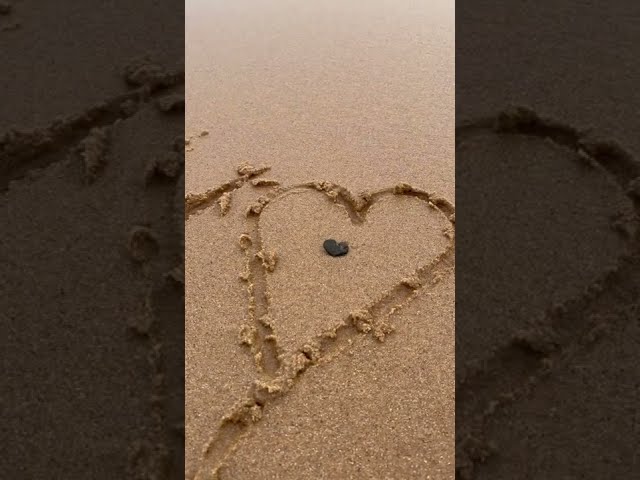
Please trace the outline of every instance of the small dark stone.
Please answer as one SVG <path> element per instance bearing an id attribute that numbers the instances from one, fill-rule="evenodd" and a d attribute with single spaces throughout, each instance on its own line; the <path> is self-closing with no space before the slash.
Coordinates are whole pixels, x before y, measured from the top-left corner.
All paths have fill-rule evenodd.
<path id="1" fill-rule="evenodd" d="M 338 256 L 342 256 L 347 254 L 349 250 L 348 244 L 345 242 L 341 242 L 339 243 L 332 239 L 324 240 L 323 246 L 326 252 L 330 255 L 335 257 Z"/>

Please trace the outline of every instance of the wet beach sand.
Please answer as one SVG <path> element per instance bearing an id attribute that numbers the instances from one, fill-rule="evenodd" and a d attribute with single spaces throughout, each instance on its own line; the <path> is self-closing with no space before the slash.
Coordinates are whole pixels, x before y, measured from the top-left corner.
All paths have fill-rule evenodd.
<path id="1" fill-rule="evenodd" d="M 187 2 L 185 223 L 186 477 L 191 479 L 454 478 L 454 270 L 455 229 L 454 182 L 454 10 L 451 2 L 434 2 L 428 6 L 405 2 L 324 2 L 312 5 L 286 1 Z M 332 258 L 322 249 L 326 238 L 349 242 L 349 254 Z"/>

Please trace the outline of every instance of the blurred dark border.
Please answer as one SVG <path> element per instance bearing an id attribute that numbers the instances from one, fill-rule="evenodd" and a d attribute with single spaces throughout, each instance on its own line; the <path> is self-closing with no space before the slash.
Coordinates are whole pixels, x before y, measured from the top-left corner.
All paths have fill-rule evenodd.
<path id="1" fill-rule="evenodd" d="M 0 389 L 0 479 L 74 478 L 93 479 L 182 479 L 184 468 L 184 5 L 182 1 L 95 2 L 12 0 L 0 2 L 0 75 L 0 165 L 2 216 L 0 251 L 3 273 L 0 283 L 0 340 L 2 356 L 2 383 Z"/>
<path id="2" fill-rule="evenodd" d="M 632 2 L 536 1 L 456 1 L 456 289 L 456 479 L 591 479 L 640 477 L 640 366 L 640 243 L 638 235 L 640 180 L 639 94 L 640 74 L 640 7 Z"/>

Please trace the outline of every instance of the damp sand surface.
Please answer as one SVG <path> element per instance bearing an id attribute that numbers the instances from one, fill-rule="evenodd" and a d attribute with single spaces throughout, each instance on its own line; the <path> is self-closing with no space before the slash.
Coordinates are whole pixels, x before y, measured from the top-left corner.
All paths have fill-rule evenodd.
<path id="1" fill-rule="evenodd" d="M 450 1 L 431 2 L 339 1 L 300 4 L 286 0 L 223 2 L 190 1 L 186 3 L 186 60 L 188 71 L 186 134 L 192 140 L 187 153 L 191 168 L 186 171 L 187 192 L 201 192 L 228 180 L 229 171 L 243 161 L 272 164 L 272 178 L 291 185 L 314 180 L 329 180 L 357 190 L 385 187 L 397 180 L 417 179 L 420 186 L 453 198 L 454 76 L 454 7 Z M 203 130 L 210 134 L 200 137 Z"/>
<path id="2" fill-rule="evenodd" d="M 186 219 L 186 477 L 199 479 L 322 478 L 453 478 L 454 306 L 454 51 L 453 5 L 438 1 L 428 6 L 394 5 L 384 2 L 301 4 L 285 1 L 224 3 L 187 2 Z M 349 245 L 348 254 L 331 258 L 322 246 L 329 237 Z"/>

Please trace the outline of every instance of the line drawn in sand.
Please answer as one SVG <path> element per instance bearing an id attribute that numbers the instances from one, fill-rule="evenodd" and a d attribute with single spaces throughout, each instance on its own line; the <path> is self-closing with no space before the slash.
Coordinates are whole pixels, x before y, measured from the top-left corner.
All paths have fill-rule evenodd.
<path id="1" fill-rule="evenodd" d="M 233 191 L 250 184 L 258 188 L 267 186 L 268 191 L 245 211 L 248 231 L 238 239 L 245 256 L 245 270 L 239 275 L 247 290 L 249 324 L 243 326 L 240 332 L 240 342 L 246 345 L 254 360 L 258 375 L 246 397 L 239 402 L 223 418 L 203 451 L 199 466 L 193 478 L 197 480 L 216 479 L 227 461 L 267 411 L 269 405 L 284 397 L 302 377 L 307 369 L 327 363 L 342 351 L 357 335 L 370 334 L 381 342 L 394 330 L 390 319 L 421 292 L 433 289 L 444 277 L 453 273 L 455 249 L 455 207 L 447 200 L 404 183 L 374 192 L 355 194 L 340 186 L 327 182 L 311 182 L 284 188 L 275 180 L 255 178 L 270 170 L 267 166 L 254 167 L 245 163 L 238 168 L 239 177 L 203 194 L 189 195 L 185 198 L 185 213 L 187 218 L 197 211 L 219 204 L 221 216 L 226 214 Z M 399 195 L 415 197 L 444 218 L 449 226 L 443 234 L 447 239 L 447 247 L 434 258 L 397 283 L 378 300 L 355 311 L 340 319 L 331 327 L 310 338 L 301 348 L 286 352 L 279 346 L 269 314 L 270 301 L 266 277 L 277 265 L 276 253 L 264 250 L 259 229 L 260 216 L 268 205 L 287 195 L 299 191 L 316 191 L 326 196 L 328 200 L 344 207 L 353 225 L 364 225 L 369 208 L 384 197 Z"/>
<path id="2" fill-rule="evenodd" d="M 184 71 L 180 69 L 171 71 L 145 58 L 136 58 L 127 65 L 122 73 L 127 88 L 126 92 L 117 94 L 77 113 L 56 119 L 45 127 L 28 130 L 11 130 L 0 133 L 0 191 L 6 191 L 10 182 L 22 178 L 32 170 L 44 168 L 65 158 L 72 146 L 80 144 L 84 138 L 92 139 L 91 143 L 98 144 L 96 137 L 102 137 L 102 143 L 107 143 L 109 130 L 119 122 L 133 116 L 141 106 L 154 100 L 159 110 L 170 113 L 161 106 L 167 97 L 176 96 L 167 94 L 184 85 Z M 88 156 L 99 158 L 102 154 L 99 147 L 97 156 L 95 151 Z M 89 177 L 94 177 L 97 172 L 91 171 Z M 92 170 L 99 166 L 88 166 Z M 92 146 L 85 144 L 81 149 Z"/>
<path id="3" fill-rule="evenodd" d="M 525 107 L 512 107 L 495 115 L 463 123 L 456 127 L 456 148 L 475 135 L 521 135 L 546 140 L 570 150 L 586 165 L 600 170 L 611 177 L 631 200 L 635 208 L 635 218 L 629 220 L 631 227 L 621 233 L 629 237 L 630 252 L 619 257 L 617 267 L 601 274 L 582 294 L 548 310 L 542 319 L 531 328 L 514 334 L 510 342 L 497 348 L 481 365 L 465 365 L 463 369 L 456 368 L 456 417 L 472 424 L 463 438 L 456 435 L 456 479 L 472 480 L 476 468 L 496 453 L 496 445 L 486 435 L 487 426 L 505 407 L 529 396 L 540 382 L 551 375 L 558 364 L 574 357 L 579 352 L 589 348 L 606 334 L 613 322 L 620 322 L 632 315 L 623 311 L 611 316 L 611 300 L 622 292 L 632 292 L 631 298 L 640 298 L 640 289 L 632 279 L 638 277 L 637 257 L 640 250 L 640 231 L 637 227 L 640 202 L 640 164 L 616 142 L 596 137 L 592 132 L 579 130 L 569 125 L 550 119 L 540 117 L 535 111 Z M 630 309 L 637 312 L 638 304 Z"/>

